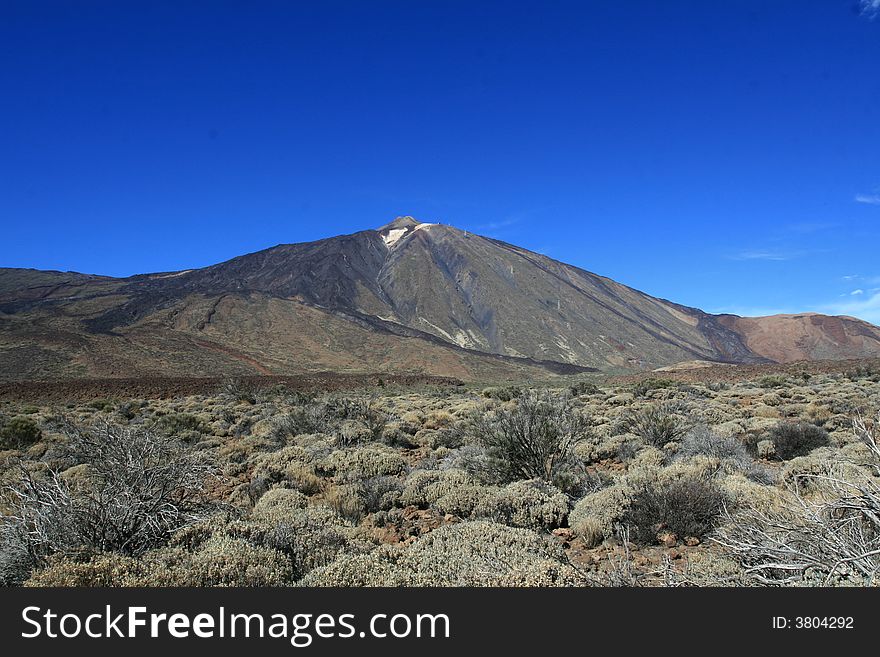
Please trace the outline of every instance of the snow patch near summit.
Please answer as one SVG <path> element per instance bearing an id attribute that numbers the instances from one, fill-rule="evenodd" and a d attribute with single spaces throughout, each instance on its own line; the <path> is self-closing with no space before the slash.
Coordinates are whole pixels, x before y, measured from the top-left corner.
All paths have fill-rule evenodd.
<path id="1" fill-rule="evenodd" d="M 398 241 L 408 232 L 408 228 L 391 229 L 387 234 L 383 235 L 382 238 L 385 243 L 389 247 L 393 245 Z"/>

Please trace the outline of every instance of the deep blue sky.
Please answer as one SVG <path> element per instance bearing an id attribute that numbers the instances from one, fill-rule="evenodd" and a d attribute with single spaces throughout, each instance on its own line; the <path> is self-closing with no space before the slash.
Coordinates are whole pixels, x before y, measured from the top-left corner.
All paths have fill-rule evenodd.
<path id="1" fill-rule="evenodd" d="M 534 2 L 308 2 L 76 1 L 4 0 L 0 3 L 0 266 L 35 267 L 119 275 L 202 266 L 279 243 L 302 241 L 379 226 L 402 214 L 447 223 L 534 249 L 665 298 L 715 311 L 745 313 L 821 310 L 880 320 L 880 19 L 880 0 L 806 0 Z"/>

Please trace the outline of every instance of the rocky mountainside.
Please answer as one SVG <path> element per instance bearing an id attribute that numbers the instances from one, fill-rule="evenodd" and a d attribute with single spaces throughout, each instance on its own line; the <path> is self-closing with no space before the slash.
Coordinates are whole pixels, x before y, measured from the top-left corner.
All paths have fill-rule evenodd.
<path id="1" fill-rule="evenodd" d="M 472 378 L 530 377 L 590 369 L 637 370 L 696 360 L 743 363 L 880 356 L 880 328 L 852 318 L 803 315 L 750 318 L 709 314 L 644 294 L 614 281 L 509 244 L 444 225 L 420 223 L 408 216 L 377 229 L 306 243 L 281 245 L 201 269 L 119 278 L 17 269 L 0 270 L 0 379 L 151 375 L 279 374 L 316 371 L 421 372 Z"/>

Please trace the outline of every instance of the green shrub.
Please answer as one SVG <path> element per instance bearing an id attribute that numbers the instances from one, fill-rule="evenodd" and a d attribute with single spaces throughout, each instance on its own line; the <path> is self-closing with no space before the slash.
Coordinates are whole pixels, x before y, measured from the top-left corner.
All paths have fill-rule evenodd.
<path id="1" fill-rule="evenodd" d="M 34 420 L 26 417 L 14 417 L 3 424 L 0 428 L 0 449 L 26 449 L 41 439 L 42 435 L 41 429 Z"/>
<path id="2" fill-rule="evenodd" d="M 649 392 L 656 389 L 665 389 L 677 387 L 678 383 L 672 379 L 660 378 L 652 378 L 654 377 L 641 380 L 633 386 L 633 394 L 637 397 L 644 397 Z"/>
<path id="3" fill-rule="evenodd" d="M 601 392 L 600 388 L 596 384 L 589 381 L 581 381 L 571 385 L 569 388 L 569 393 L 573 396 L 577 396 L 595 394 Z"/>
<path id="4" fill-rule="evenodd" d="M 757 384 L 759 387 L 767 389 L 784 387 L 789 385 L 788 378 L 782 375 L 767 375 L 758 379 Z"/>
<path id="5" fill-rule="evenodd" d="M 507 483 L 519 480 L 540 478 L 553 483 L 562 475 L 583 467 L 573 449 L 590 434 L 590 422 L 574 409 L 568 399 L 549 394 L 531 392 L 521 396 L 514 407 L 501 409 L 492 417 L 484 414 L 475 420 L 473 428 L 475 442 L 485 450 L 484 458 L 473 461 L 469 466 L 473 472 L 491 483 Z"/>
<path id="6" fill-rule="evenodd" d="M 490 399 L 495 399 L 504 402 L 508 402 L 518 398 L 524 394 L 524 389 L 518 386 L 509 385 L 511 386 L 485 388 L 482 392 L 483 396 Z"/>
<path id="7" fill-rule="evenodd" d="M 163 416 L 156 422 L 156 431 L 161 434 L 168 437 L 175 437 L 184 442 L 190 443 L 197 442 L 201 439 L 203 435 L 209 431 L 200 418 L 188 413 L 176 413 Z"/>
<path id="8" fill-rule="evenodd" d="M 645 408 L 630 415 L 625 422 L 626 430 L 638 436 L 648 444 L 657 447 L 661 447 L 682 437 L 690 430 L 692 424 L 690 420 L 683 415 L 682 407 L 675 403 L 663 403 Z"/>
<path id="9" fill-rule="evenodd" d="M 771 429 L 769 438 L 773 443 L 776 457 L 783 460 L 787 460 L 799 456 L 805 456 L 814 449 L 828 445 L 830 441 L 828 431 L 809 422 L 781 422 Z"/>

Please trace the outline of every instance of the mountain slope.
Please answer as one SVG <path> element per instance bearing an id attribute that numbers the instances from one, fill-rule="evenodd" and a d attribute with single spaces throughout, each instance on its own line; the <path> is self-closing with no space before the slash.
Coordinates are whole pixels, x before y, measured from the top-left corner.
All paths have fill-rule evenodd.
<path id="1" fill-rule="evenodd" d="M 506 243 L 438 224 L 424 224 L 404 216 L 383 227 L 309 243 L 281 245 L 201 269 L 136 276 L 124 279 L 32 270 L 0 270 L 0 377 L 8 379 L 48 377 L 286 373 L 321 371 L 420 372 L 472 378 L 507 378 L 594 369 L 650 369 L 678 362 L 698 360 L 745 363 L 824 358 L 854 358 L 880 355 L 880 329 L 852 318 L 809 315 L 744 318 L 728 315 L 716 316 L 650 296 L 600 276 Z"/>

